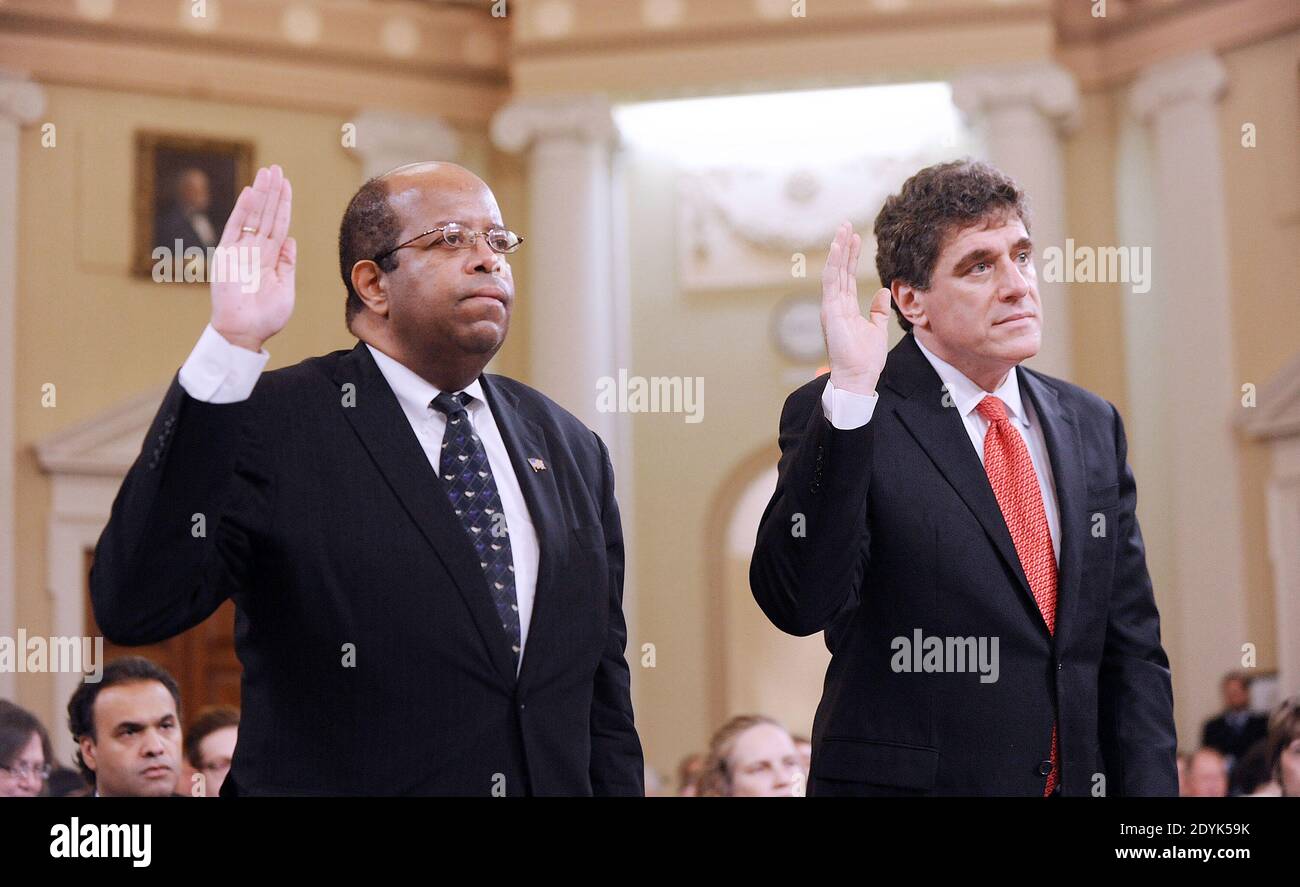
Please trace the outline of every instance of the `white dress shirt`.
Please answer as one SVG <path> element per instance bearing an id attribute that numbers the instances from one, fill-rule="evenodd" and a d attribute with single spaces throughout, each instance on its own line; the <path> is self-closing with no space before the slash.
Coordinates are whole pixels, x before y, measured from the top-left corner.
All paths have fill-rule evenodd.
<path id="1" fill-rule="evenodd" d="M 518 662 L 522 664 L 534 600 L 540 556 L 539 540 L 501 434 L 478 379 L 463 390 L 474 399 L 466 406 L 471 425 L 482 442 L 505 513 L 512 554 L 520 624 L 521 646 Z M 193 399 L 211 403 L 230 403 L 248 399 L 270 355 L 264 349 L 257 354 L 228 342 L 209 324 L 180 371 L 179 383 Z M 441 447 L 447 417 L 430 404 L 441 391 L 405 366 L 367 343 L 367 347 L 396 397 L 435 474 L 439 474 Z"/>
<path id="2" fill-rule="evenodd" d="M 1013 366 L 1002 383 L 994 392 L 986 392 L 957 369 L 928 350 L 917 338 L 916 343 L 945 385 L 954 406 L 962 417 L 966 432 L 982 464 L 984 459 L 984 439 L 990 423 L 975 408 L 989 393 L 1002 401 L 1013 429 L 1018 430 L 1026 445 L 1037 477 L 1054 550 L 1059 567 L 1060 551 L 1060 519 L 1053 474 L 1041 424 L 1030 401 L 1021 398 L 1017 369 Z M 846 430 L 862 427 L 870 421 L 879 398 L 878 393 L 863 395 L 835 388 L 828 378 L 822 397 L 823 413 L 835 428 Z"/>

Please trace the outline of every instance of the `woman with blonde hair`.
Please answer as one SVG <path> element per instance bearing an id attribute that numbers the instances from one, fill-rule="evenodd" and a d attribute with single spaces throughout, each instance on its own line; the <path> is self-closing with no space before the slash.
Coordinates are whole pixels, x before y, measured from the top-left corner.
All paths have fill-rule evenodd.
<path id="1" fill-rule="evenodd" d="M 803 771 L 799 753 L 789 732 L 774 719 L 760 715 L 745 715 L 732 718 L 717 731 L 712 738 L 703 771 L 699 779 L 697 792 L 700 797 L 788 797 L 805 795 L 806 775 Z"/>

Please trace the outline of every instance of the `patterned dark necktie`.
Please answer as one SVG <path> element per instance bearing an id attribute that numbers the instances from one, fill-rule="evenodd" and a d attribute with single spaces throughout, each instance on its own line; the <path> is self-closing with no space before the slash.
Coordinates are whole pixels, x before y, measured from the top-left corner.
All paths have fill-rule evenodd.
<path id="1" fill-rule="evenodd" d="M 447 416 L 447 425 L 441 446 L 440 475 L 455 513 L 460 520 L 475 550 L 503 629 L 509 640 L 517 669 L 521 647 L 521 632 L 512 553 L 504 511 L 483 444 L 471 425 L 466 407 L 475 398 L 463 391 L 455 395 L 443 391 L 431 402 L 431 406 Z"/>

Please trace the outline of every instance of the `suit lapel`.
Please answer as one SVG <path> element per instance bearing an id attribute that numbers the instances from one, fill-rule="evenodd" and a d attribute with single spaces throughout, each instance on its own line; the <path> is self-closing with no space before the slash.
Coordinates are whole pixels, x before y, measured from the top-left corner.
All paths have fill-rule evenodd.
<path id="1" fill-rule="evenodd" d="M 1022 395 L 1028 394 L 1043 429 L 1054 478 L 1060 521 L 1060 564 L 1058 569 L 1056 631 L 1059 646 L 1066 631 L 1072 626 L 1082 568 L 1082 546 L 1087 535 L 1085 511 L 1086 478 L 1080 430 L 1073 411 L 1062 405 L 1055 389 L 1022 367 L 1018 374 Z"/>
<path id="2" fill-rule="evenodd" d="M 391 389 L 364 343 L 360 343 L 340 360 L 333 379 L 341 387 L 349 382 L 355 386 L 355 406 L 343 406 L 344 414 L 399 500 L 447 569 L 470 612 L 498 673 L 512 685 L 516 679 L 514 665 L 475 553 L 463 526 L 455 515 L 445 491 Z"/>
<path id="3" fill-rule="evenodd" d="M 945 406 L 941 379 L 922 353 L 909 332 L 892 350 L 882 380 L 905 398 L 894 407 L 896 414 L 974 515 L 1004 562 L 1011 571 L 1036 613 L 1038 608 L 999 506 L 979 456 L 975 452 L 958 410 L 952 406 Z"/>
<path id="4" fill-rule="evenodd" d="M 565 519 L 556 480 L 556 467 L 541 425 L 533 418 L 520 410 L 517 396 L 486 373 L 480 379 L 528 508 L 531 521 L 537 534 L 540 551 L 533 605 L 519 678 L 522 688 L 536 672 L 536 662 L 546 660 L 548 647 L 555 631 L 561 628 L 554 620 L 558 617 L 555 600 L 556 558 L 568 548 L 565 537 L 569 524 Z"/>

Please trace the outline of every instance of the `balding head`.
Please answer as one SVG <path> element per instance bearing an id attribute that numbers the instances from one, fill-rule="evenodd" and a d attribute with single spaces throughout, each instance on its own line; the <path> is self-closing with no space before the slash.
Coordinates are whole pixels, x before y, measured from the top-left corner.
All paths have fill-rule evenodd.
<path id="1" fill-rule="evenodd" d="M 339 237 L 340 271 L 348 293 L 345 311 L 345 322 L 350 330 L 356 315 L 366 307 L 352 284 L 352 271 L 357 262 L 382 254 L 404 240 L 405 224 L 408 219 L 433 218 L 440 203 L 446 205 L 452 198 L 473 194 L 485 197 L 497 208 L 495 197 L 485 182 L 470 170 L 455 163 L 439 161 L 421 161 L 399 166 L 370 179 L 354 194 L 343 216 Z M 400 254 L 392 254 L 377 263 L 386 274 L 396 269 L 400 260 Z M 406 236 L 417 234 L 435 224 L 430 222 L 426 227 L 411 231 Z"/>
<path id="2" fill-rule="evenodd" d="M 362 340 L 396 358 L 442 388 L 435 379 L 472 381 L 504 342 L 514 297 L 513 274 L 497 239 L 477 235 L 505 227 L 496 198 L 486 183 L 468 169 L 450 162 L 420 162 L 399 167 L 366 182 L 349 203 L 339 232 L 340 271 L 348 290 L 347 315 L 349 329 Z M 471 236 L 448 242 L 446 233 L 453 222 Z"/>

